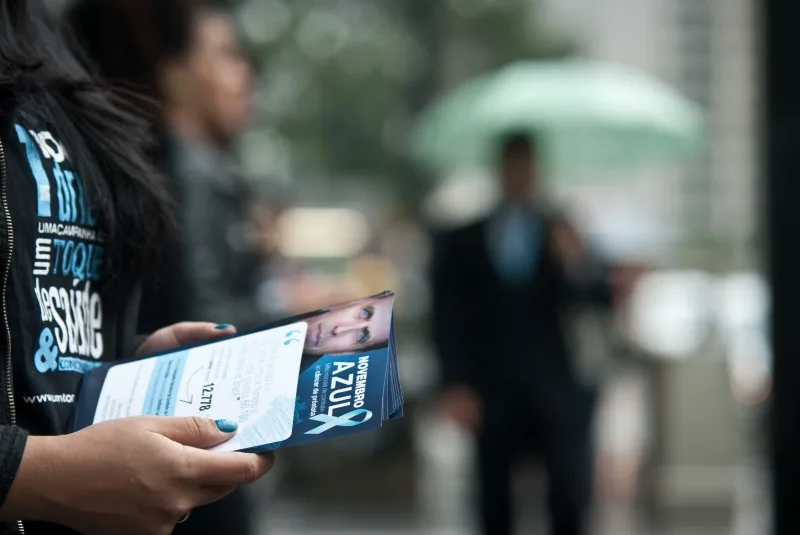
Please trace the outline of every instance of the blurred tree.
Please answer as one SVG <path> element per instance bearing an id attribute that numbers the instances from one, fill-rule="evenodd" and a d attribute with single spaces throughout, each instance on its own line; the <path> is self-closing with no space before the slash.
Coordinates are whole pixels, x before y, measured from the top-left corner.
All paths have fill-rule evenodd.
<path id="1" fill-rule="evenodd" d="M 295 178 L 347 175 L 385 180 L 412 204 L 424 191 L 419 173 L 407 159 L 405 137 L 415 115 L 437 95 L 468 78 L 520 58 L 559 56 L 573 52 L 569 42 L 541 30 L 534 0 L 245 0 L 234 3 L 239 21 L 261 75 L 257 127 L 243 145 L 245 160 L 257 175 L 289 175 Z"/>

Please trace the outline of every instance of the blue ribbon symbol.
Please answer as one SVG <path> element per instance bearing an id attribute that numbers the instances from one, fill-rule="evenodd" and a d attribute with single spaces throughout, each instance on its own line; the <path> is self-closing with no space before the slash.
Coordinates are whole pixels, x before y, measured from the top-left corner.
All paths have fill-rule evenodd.
<path id="1" fill-rule="evenodd" d="M 318 414 L 309 419 L 324 423 L 314 429 L 306 432 L 305 434 L 319 434 L 338 426 L 347 427 L 353 427 L 364 423 L 371 419 L 372 415 L 371 411 L 364 409 L 357 409 L 338 417 L 334 417 L 326 414 Z M 363 414 L 365 415 L 362 421 L 358 421 L 352 419 Z"/>

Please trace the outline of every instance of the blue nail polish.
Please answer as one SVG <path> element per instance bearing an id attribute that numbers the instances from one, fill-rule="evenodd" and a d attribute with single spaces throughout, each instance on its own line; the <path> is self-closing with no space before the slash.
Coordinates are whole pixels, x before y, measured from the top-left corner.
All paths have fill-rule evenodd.
<path id="1" fill-rule="evenodd" d="M 232 325 L 228 324 L 219 324 L 215 326 L 215 329 L 220 330 L 224 330 L 228 329 L 232 327 Z"/>
<path id="2" fill-rule="evenodd" d="M 238 427 L 238 423 L 235 421 L 227 419 L 219 419 L 214 421 L 217 428 L 221 431 L 225 433 L 231 433 L 235 431 Z"/>

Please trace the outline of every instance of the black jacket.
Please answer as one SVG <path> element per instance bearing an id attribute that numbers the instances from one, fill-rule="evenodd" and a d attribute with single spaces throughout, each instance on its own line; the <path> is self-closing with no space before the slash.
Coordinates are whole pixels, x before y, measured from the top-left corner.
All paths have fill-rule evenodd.
<path id="1" fill-rule="evenodd" d="M 610 305 L 610 291 L 605 267 L 598 263 L 591 272 L 568 275 L 558 261 L 550 239 L 555 218 L 546 216 L 543 228 L 543 238 L 532 278 L 523 284 L 508 285 L 497 272 L 490 254 L 490 218 L 440 236 L 435 242 L 433 269 L 433 333 L 441 363 L 442 381 L 446 384 L 467 384 L 477 389 L 486 398 L 502 397 L 510 392 L 536 392 L 545 395 L 545 389 L 570 389 L 578 383 L 576 365 L 566 332 L 565 317 L 574 303 L 588 301 L 605 307 Z"/>
<path id="2" fill-rule="evenodd" d="M 42 124 L 0 124 L 0 274 L 1 356 L 2 390 L 0 394 L 0 507 L 5 500 L 22 458 L 28 434 L 53 435 L 67 433 L 76 393 L 82 374 L 102 362 L 132 355 L 137 339 L 134 335 L 138 295 L 135 284 L 118 284 L 105 268 L 103 224 L 96 218 L 79 177 L 72 167 L 68 155 Z M 61 527 L 26 522 L 23 527 L 17 523 L 0 524 L 0 533 L 54 534 L 71 532 Z"/>

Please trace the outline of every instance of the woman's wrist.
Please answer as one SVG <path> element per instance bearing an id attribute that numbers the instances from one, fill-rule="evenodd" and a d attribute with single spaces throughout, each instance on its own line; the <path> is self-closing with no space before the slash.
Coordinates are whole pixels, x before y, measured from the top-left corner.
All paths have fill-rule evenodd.
<path id="1" fill-rule="evenodd" d="M 60 508 L 58 501 L 60 493 L 58 479 L 59 468 L 64 452 L 59 443 L 64 437 L 30 436 L 27 441 L 21 462 L 3 507 L 0 511 L 0 520 L 23 520 L 52 521 Z"/>

